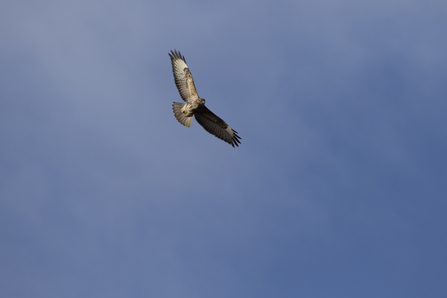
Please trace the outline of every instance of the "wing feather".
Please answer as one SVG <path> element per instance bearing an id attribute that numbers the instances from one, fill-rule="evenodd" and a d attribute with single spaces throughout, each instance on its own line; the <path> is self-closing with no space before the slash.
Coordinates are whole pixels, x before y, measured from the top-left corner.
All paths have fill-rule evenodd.
<path id="1" fill-rule="evenodd" d="M 230 127 L 220 118 L 212 112 L 205 106 L 203 106 L 195 112 L 195 116 L 198 123 L 207 131 L 222 140 L 228 143 L 234 147 L 239 145 L 241 139 L 238 135 L 236 131 L 235 131 Z"/>
<path id="2" fill-rule="evenodd" d="M 198 96 L 194 84 L 193 79 L 185 60 L 184 56 L 181 55 L 180 51 L 175 50 L 167 54 L 170 56 L 175 83 L 181 97 L 187 103 L 191 98 L 191 96 L 195 97 Z"/>

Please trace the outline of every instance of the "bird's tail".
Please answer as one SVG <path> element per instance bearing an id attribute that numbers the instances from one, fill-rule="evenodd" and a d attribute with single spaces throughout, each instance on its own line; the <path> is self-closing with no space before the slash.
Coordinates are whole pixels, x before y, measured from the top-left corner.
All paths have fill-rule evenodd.
<path id="1" fill-rule="evenodd" d="M 186 115 L 182 113 L 182 108 L 185 104 L 183 103 L 173 102 L 172 108 L 175 116 L 178 121 L 183 125 L 187 127 L 190 127 L 191 121 L 193 116 L 186 116 Z"/>

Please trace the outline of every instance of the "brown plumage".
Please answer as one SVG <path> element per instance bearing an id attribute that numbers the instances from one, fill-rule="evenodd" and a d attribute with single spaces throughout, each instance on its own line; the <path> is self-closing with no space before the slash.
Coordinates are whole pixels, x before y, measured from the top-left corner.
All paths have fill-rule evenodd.
<path id="1" fill-rule="evenodd" d="M 205 105 L 205 100 L 199 97 L 196 89 L 192 75 L 186 63 L 186 61 L 179 51 L 175 50 L 169 53 L 172 65 L 172 69 L 175 83 L 179 92 L 180 96 L 186 103 L 182 103 L 174 102 L 172 108 L 176 118 L 183 126 L 190 127 L 192 117 L 194 116 L 199 124 L 207 131 L 217 137 L 233 146 L 239 146 L 241 138 L 238 136 L 237 132 L 232 129 L 220 118 L 208 109 Z"/>

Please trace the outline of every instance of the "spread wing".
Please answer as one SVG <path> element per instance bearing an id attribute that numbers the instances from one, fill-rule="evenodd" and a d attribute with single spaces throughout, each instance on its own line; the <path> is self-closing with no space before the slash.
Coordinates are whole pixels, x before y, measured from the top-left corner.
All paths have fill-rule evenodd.
<path id="1" fill-rule="evenodd" d="M 240 138 L 237 134 L 237 132 L 232 129 L 220 118 L 212 112 L 205 106 L 203 106 L 195 112 L 195 116 L 197 121 L 205 130 L 226 142 L 233 146 L 240 144 Z"/>
<path id="2" fill-rule="evenodd" d="M 182 99 L 187 103 L 191 99 L 197 98 L 198 96 L 194 83 L 192 75 L 186 63 L 185 57 L 181 55 L 180 51 L 175 50 L 170 52 L 172 53 L 168 53 L 171 59 L 172 69 L 176 86 Z"/>

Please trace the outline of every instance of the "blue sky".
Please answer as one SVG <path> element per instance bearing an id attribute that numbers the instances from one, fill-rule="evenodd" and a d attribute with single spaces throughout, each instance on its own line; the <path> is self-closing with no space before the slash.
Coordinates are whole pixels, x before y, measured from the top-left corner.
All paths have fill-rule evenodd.
<path id="1" fill-rule="evenodd" d="M 434 297 L 447 296 L 447 119 L 447 3 L 440 1 L 393 0 L 389 1 L 119 1 L 3 1 L 0 8 L 0 297 Z M 174 84 L 168 52 L 176 47 L 186 57 L 200 96 L 207 100 L 207 106 L 241 134 L 243 144 L 236 149 L 207 133 L 194 119 L 189 130 L 178 123 L 171 110 L 172 101 L 181 101 Z"/>

